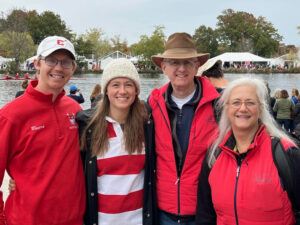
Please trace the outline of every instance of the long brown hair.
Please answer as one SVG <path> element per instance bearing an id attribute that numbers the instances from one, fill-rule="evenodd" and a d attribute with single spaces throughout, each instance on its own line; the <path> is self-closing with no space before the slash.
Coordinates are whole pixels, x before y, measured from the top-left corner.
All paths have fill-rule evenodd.
<path id="1" fill-rule="evenodd" d="M 81 148 L 82 150 L 87 148 L 87 132 L 91 129 L 91 141 L 90 145 L 92 156 L 103 155 L 108 149 L 108 138 L 107 131 L 108 123 L 105 117 L 109 115 L 110 102 L 107 95 L 105 95 L 102 104 L 98 104 L 90 120 L 81 137 Z M 139 99 L 137 95 L 135 99 L 130 108 L 126 121 L 124 125 L 124 134 L 125 148 L 128 153 L 131 154 L 135 152 L 141 153 L 143 149 L 144 145 L 144 123 L 146 119 L 146 109 L 143 103 Z"/>
<path id="2" fill-rule="evenodd" d="M 93 89 L 90 97 L 91 99 L 93 97 L 94 99 L 97 95 L 101 94 L 101 88 L 100 84 L 96 84 Z"/>

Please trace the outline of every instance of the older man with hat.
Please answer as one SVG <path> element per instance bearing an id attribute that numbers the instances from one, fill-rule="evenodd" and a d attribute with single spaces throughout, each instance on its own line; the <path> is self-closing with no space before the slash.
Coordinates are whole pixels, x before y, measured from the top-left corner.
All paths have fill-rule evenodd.
<path id="1" fill-rule="evenodd" d="M 146 193 L 155 193 L 159 215 L 159 225 L 165 225 L 180 224 L 191 225 L 195 224 L 196 203 L 198 179 L 205 154 L 214 134 L 217 130 L 217 124 L 214 115 L 213 102 L 219 95 L 207 78 L 201 77 L 196 77 L 199 66 L 203 65 L 209 58 L 209 54 L 205 53 L 197 53 L 194 42 L 189 34 L 185 33 L 174 33 L 167 40 L 163 54 L 152 56 L 152 60 L 162 71 L 169 78 L 170 82 L 158 89 L 154 89 L 150 95 L 148 101 L 151 108 L 155 126 L 155 150 L 156 160 L 152 176 L 157 178 L 152 191 L 145 190 Z"/>

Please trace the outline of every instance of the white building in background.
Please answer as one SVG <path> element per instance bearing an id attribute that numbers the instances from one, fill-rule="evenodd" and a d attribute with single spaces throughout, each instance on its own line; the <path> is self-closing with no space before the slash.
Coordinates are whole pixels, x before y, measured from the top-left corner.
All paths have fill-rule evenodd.
<path id="1" fill-rule="evenodd" d="M 14 60 L 13 58 L 7 58 L 0 56 L 0 68 L 1 70 L 5 70 L 8 66 L 10 62 Z"/>
<path id="2" fill-rule="evenodd" d="M 114 51 L 116 52 L 109 53 L 109 54 L 105 56 L 100 59 L 100 68 L 103 70 L 109 62 L 113 60 L 113 59 L 122 58 L 126 58 L 131 60 L 131 57 L 134 61 L 135 59 L 136 58 L 129 56 L 131 55 L 128 55 L 119 51 Z"/>
<path id="3" fill-rule="evenodd" d="M 221 60 L 223 63 L 223 67 L 227 67 L 238 64 L 240 65 L 245 64 L 243 65 L 247 65 L 251 63 L 256 63 L 260 64 L 269 65 L 271 60 L 270 59 L 258 56 L 249 52 L 227 52 L 212 58 L 214 60 Z"/>
<path id="4" fill-rule="evenodd" d="M 299 56 L 296 55 L 294 56 L 290 54 L 286 54 L 281 56 L 280 56 L 276 58 L 272 58 L 271 61 L 271 66 L 281 67 L 282 68 L 286 67 L 290 68 L 291 67 L 300 67 L 300 61 Z"/>

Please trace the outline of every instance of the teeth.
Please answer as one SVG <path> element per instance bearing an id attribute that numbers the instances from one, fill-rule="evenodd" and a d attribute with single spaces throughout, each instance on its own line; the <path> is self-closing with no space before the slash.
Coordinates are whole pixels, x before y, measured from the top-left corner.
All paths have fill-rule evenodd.
<path id="1" fill-rule="evenodd" d="M 56 78 L 61 78 L 61 79 L 65 77 L 62 75 L 60 75 L 50 74 L 51 77 Z"/>

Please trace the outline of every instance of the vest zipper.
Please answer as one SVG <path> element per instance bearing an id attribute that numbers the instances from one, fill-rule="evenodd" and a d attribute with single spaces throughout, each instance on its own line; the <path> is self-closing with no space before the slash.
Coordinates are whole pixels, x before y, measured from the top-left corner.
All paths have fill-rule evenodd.
<path id="1" fill-rule="evenodd" d="M 177 194 L 178 202 L 178 215 L 179 217 L 181 213 L 180 202 L 180 181 L 182 165 L 182 159 L 180 159 L 179 163 L 178 174 L 177 179 L 175 184 L 177 185 L 178 190 Z M 180 220 L 177 222 L 180 223 Z"/>
<path id="2" fill-rule="evenodd" d="M 239 180 L 240 170 L 243 159 L 238 156 L 237 161 L 236 179 L 235 183 L 234 196 L 234 210 L 236 225 L 239 225 L 237 210 L 237 196 L 238 180 Z"/>

